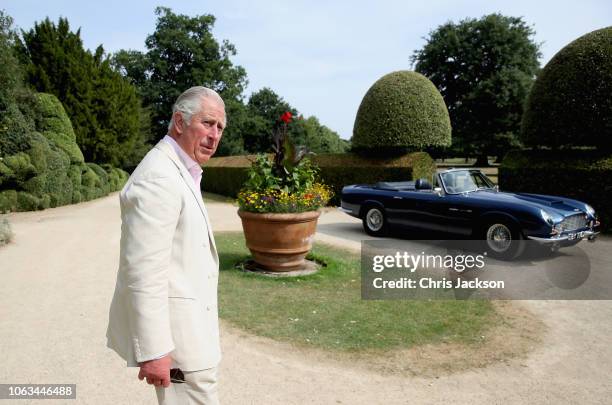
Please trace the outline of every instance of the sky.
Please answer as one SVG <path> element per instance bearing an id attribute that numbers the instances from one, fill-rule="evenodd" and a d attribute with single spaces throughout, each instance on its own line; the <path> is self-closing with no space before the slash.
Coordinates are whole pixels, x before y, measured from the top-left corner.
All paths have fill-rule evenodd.
<path id="1" fill-rule="evenodd" d="M 266 86 L 272 89 L 306 117 L 313 115 L 345 139 L 351 138 L 356 112 L 363 97 L 375 80 L 392 71 L 412 69 L 410 57 L 415 50 L 422 48 L 428 33 L 445 22 L 479 17 L 492 13 L 520 17 L 535 30 L 534 40 L 541 45 L 542 67 L 564 46 L 581 35 L 612 24 L 612 2 L 608 0 L 568 1 L 564 0 L 464 1 L 460 0 L 398 1 L 385 0 L 371 1 L 320 0 L 268 1 L 226 0 L 221 1 L 185 0 L 172 4 L 141 0 L 128 1 L 108 0 L 101 1 L 51 0 L 45 2 L 28 0 L 1 0 L 0 8 L 14 18 L 15 27 L 26 30 L 46 17 L 56 22 L 60 16 L 67 18 L 73 31 L 80 27 L 84 46 L 92 50 L 102 44 L 108 53 L 123 49 L 145 50 L 145 37 L 154 32 L 156 20 L 154 10 L 156 6 L 170 7 L 174 13 L 192 16 L 211 13 L 217 19 L 212 33 L 218 41 L 227 40 L 236 46 L 237 54 L 231 60 L 246 69 L 249 82 L 245 97 Z"/>

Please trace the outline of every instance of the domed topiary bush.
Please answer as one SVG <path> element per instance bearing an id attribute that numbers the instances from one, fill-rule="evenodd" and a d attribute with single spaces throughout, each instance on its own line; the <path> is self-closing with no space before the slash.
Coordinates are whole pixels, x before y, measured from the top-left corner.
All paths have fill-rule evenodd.
<path id="1" fill-rule="evenodd" d="M 432 146 L 449 146 L 451 142 L 451 128 L 449 115 L 445 102 L 433 83 L 424 76 L 418 73 L 410 71 L 397 71 L 386 75 L 373 84 L 364 97 L 358 110 L 354 126 L 352 141 L 353 149 L 357 151 L 390 151 L 395 150 L 403 152 L 411 150 L 419 150 Z"/>
<path id="2" fill-rule="evenodd" d="M 527 100 L 521 128 L 521 137 L 526 146 L 545 146 L 556 148 L 575 146 L 594 146 L 601 150 L 610 150 L 612 143 L 612 27 L 607 27 L 587 34 L 575 40 L 559 51 L 542 70 L 535 82 Z"/>

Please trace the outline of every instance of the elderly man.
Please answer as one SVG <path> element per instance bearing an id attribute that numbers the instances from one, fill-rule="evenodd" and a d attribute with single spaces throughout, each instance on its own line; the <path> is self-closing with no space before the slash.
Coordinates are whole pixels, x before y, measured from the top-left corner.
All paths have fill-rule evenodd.
<path id="1" fill-rule="evenodd" d="M 220 358 L 217 300 L 218 258 L 215 243 L 208 216 L 200 191 L 201 167 L 215 152 L 226 124 L 224 101 L 215 91 L 199 86 L 189 89 L 179 96 L 174 105 L 168 134 L 147 154 L 135 170 L 120 194 L 122 225 L 120 260 L 115 292 L 111 303 L 107 335 L 109 347 L 127 361 L 127 365 L 140 367 L 139 378 L 155 386 L 159 404 L 218 404 L 217 368 Z"/>

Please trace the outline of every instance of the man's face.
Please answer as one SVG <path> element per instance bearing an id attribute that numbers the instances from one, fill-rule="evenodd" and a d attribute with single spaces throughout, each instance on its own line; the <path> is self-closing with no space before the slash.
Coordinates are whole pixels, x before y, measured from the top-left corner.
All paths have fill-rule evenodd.
<path id="1" fill-rule="evenodd" d="M 200 111 L 192 116 L 190 124 L 186 126 L 181 112 L 177 112 L 174 117 L 176 126 L 175 127 L 176 135 L 175 139 L 184 151 L 193 159 L 199 163 L 202 164 L 209 160 L 215 153 L 221 138 L 225 126 L 224 119 L 224 108 L 215 101 L 210 99 L 203 99 Z"/>

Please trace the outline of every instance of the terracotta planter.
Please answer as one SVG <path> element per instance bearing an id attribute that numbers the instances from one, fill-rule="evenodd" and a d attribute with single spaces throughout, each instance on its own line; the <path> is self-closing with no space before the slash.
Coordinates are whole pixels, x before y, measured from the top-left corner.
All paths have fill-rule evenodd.
<path id="1" fill-rule="evenodd" d="M 251 252 L 255 262 L 266 270 L 282 272 L 297 270 L 303 268 L 305 257 L 311 248 L 320 211 L 312 211 L 301 213 L 255 213 L 238 210 L 238 214 L 241 218 L 247 246 Z"/>

